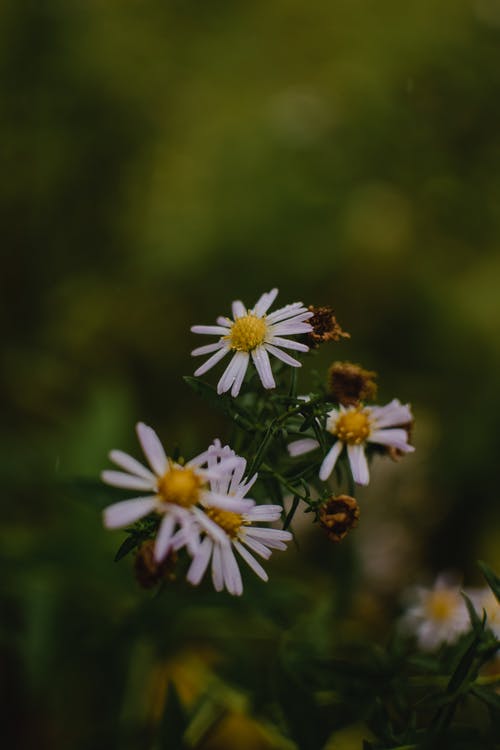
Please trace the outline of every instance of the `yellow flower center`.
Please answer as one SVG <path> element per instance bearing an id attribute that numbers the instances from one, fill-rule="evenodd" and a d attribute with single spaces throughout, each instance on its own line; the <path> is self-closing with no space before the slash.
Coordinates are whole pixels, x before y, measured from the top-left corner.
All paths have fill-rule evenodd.
<path id="1" fill-rule="evenodd" d="M 226 338 L 229 340 L 230 346 L 233 350 L 250 352 L 264 342 L 267 330 L 267 325 L 264 319 L 258 317 L 250 313 L 238 319 L 233 323 L 230 332 Z"/>
<path id="2" fill-rule="evenodd" d="M 169 470 L 158 480 L 158 492 L 163 503 L 173 503 L 185 507 L 189 507 L 197 503 L 199 499 L 199 491 L 204 482 L 192 469 L 175 466 L 171 466 Z"/>
<path id="3" fill-rule="evenodd" d="M 248 525 L 248 522 L 244 521 L 241 515 L 233 512 L 221 510 L 217 508 L 208 508 L 205 513 L 232 538 L 235 538 L 238 534 L 238 532 L 242 525 Z"/>
<path id="4" fill-rule="evenodd" d="M 358 409 L 353 409 L 342 413 L 337 420 L 332 431 L 341 441 L 352 445 L 358 445 L 365 441 L 370 433 L 370 421 L 366 413 Z"/>
<path id="5" fill-rule="evenodd" d="M 457 596 L 455 592 L 444 589 L 432 592 L 428 595 L 425 606 L 429 619 L 439 622 L 444 622 L 452 617 L 458 605 Z"/>

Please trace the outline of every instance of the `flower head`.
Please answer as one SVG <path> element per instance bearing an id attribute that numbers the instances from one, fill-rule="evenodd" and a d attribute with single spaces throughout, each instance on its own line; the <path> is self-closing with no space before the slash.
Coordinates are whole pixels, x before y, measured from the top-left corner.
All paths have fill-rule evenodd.
<path id="1" fill-rule="evenodd" d="M 262 522 L 271 522 L 279 519 L 283 509 L 277 505 L 266 505 L 254 506 L 246 512 L 233 512 L 214 506 L 205 509 L 205 513 L 197 511 L 199 526 L 204 537 L 188 571 L 187 580 L 194 585 L 199 585 L 210 563 L 214 588 L 218 591 L 225 589 L 233 595 L 242 595 L 243 585 L 235 551 L 262 580 L 267 581 L 268 575 L 252 553 L 266 559 L 270 557 L 273 549 L 286 550 L 286 544 L 292 537 L 291 532 L 255 525 Z M 243 481 L 246 465 L 245 459 L 238 457 L 237 465 L 225 471 L 225 475 L 210 482 L 214 493 L 225 491 L 235 498 L 243 498 L 255 481 L 256 476 Z M 220 465 L 232 451 L 226 448 L 222 453 L 214 452 L 212 459 L 216 465 Z"/>
<path id="2" fill-rule="evenodd" d="M 269 353 L 292 367 L 300 367 L 301 363 L 282 350 L 288 349 L 306 353 L 310 348 L 302 343 L 285 338 L 290 335 L 308 333 L 313 329 L 306 321 L 314 315 L 300 302 L 290 304 L 271 313 L 266 314 L 279 292 L 275 288 L 268 293 L 264 293 L 253 308 L 246 308 L 240 300 L 232 302 L 232 317 L 218 317 L 216 326 L 194 326 L 190 329 L 195 333 L 215 335 L 220 338 L 217 342 L 196 348 L 192 352 L 193 356 L 212 354 L 195 372 L 195 376 L 200 376 L 212 368 L 228 353 L 232 353 L 232 357 L 217 385 L 219 395 L 230 390 L 233 397 L 238 395 L 251 358 L 257 370 L 264 388 L 275 388 L 275 383 L 269 358 Z"/>
<path id="3" fill-rule="evenodd" d="M 327 415 L 326 430 L 335 440 L 320 466 L 319 478 L 324 482 L 329 478 L 342 451 L 346 448 L 353 477 L 356 483 L 366 486 L 369 482 L 369 471 L 365 451 L 367 443 L 396 448 L 403 453 L 414 452 L 414 447 L 408 443 L 408 432 L 403 426 L 413 421 L 409 405 L 403 405 L 395 399 L 384 407 L 354 406 L 331 410 Z M 288 444 L 289 455 L 297 456 L 317 448 L 319 444 L 315 439 L 305 438 Z"/>
<path id="4" fill-rule="evenodd" d="M 350 338 L 350 334 L 342 330 L 336 319 L 332 308 L 328 306 L 314 306 L 310 305 L 309 309 L 313 314 L 310 323 L 312 327 L 312 331 L 307 336 L 307 340 L 310 346 L 318 347 L 320 344 L 332 341 L 337 342 L 342 338 Z"/>
<path id="5" fill-rule="evenodd" d="M 144 453 L 149 465 L 149 469 L 129 455 L 117 450 L 111 451 L 110 458 L 122 471 L 104 471 L 101 475 L 104 482 L 119 488 L 142 491 L 141 496 L 113 504 L 104 510 L 104 525 L 111 529 L 124 527 L 152 513 L 163 516 L 155 542 L 154 557 L 157 562 L 163 560 L 169 552 L 186 545 L 191 553 L 195 555 L 199 545 L 199 534 L 195 511 L 203 513 L 200 509 L 202 505 L 208 508 L 215 503 L 224 510 L 241 513 L 249 510 L 254 504 L 253 500 L 234 497 L 221 491 L 213 492 L 209 483 L 215 481 L 238 464 L 237 456 L 225 453 L 224 458 L 215 465 L 212 459 L 214 453 L 220 454 L 222 450 L 219 443 L 183 465 L 174 461 L 167 456 L 159 439 L 153 429 L 139 422 L 135 428 Z"/>
<path id="6" fill-rule="evenodd" d="M 360 513 L 358 504 L 355 498 L 344 494 L 337 496 L 333 496 L 320 506 L 318 513 L 318 518 L 321 526 L 326 532 L 329 539 L 333 542 L 338 543 L 358 524 Z"/>
<path id="7" fill-rule="evenodd" d="M 417 587 L 414 591 L 416 601 L 407 611 L 402 619 L 402 626 L 416 636 L 419 647 L 426 652 L 434 650 L 444 643 L 452 644 L 464 633 L 469 629 L 470 623 L 466 607 L 458 586 L 451 582 L 447 576 L 440 574 L 432 588 Z"/>
<path id="8" fill-rule="evenodd" d="M 331 396 L 343 406 L 356 405 L 361 401 L 370 400 L 375 397 L 377 390 L 377 386 L 375 382 L 376 373 L 371 371 L 366 370 L 360 366 L 349 362 L 333 362 L 328 371 L 328 390 Z"/>

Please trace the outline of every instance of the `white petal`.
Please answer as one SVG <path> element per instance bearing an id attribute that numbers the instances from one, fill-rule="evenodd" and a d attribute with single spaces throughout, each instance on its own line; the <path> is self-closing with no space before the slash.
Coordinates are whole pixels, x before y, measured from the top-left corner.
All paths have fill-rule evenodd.
<path id="1" fill-rule="evenodd" d="M 255 473 L 252 477 L 240 485 L 236 493 L 237 497 L 244 497 L 255 483 L 258 477 L 258 473 Z"/>
<path id="2" fill-rule="evenodd" d="M 112 450 L 109 455 L 111 461 L 127 472 L 148 480 L 154 485 L 156 478 L 150 471 L 134 458 L 127 454 L 119 450 Z"/>
<path id="3" fill-rule="evenodd" d="M 408 444 L 408 435 L 407 430 L 395 428 L 390 428 L 386 429 L 373 431 L 367 439 L 367 441 L 372 443 L 391 446 L 396 448 L 404 452 L 412 452 L 415 450 L 414 446 Z"/>
<path id="4" fill-rule="evenodd" d="M 266 540 L 271 540 L 275 539 L 283 542 L 292 540 L 293 536 L 291 533 L 286 530 L 280 529 L 257 527 L 250 527 L 245 529 L 246 533 L 251 535 L 254 537 Z"/>
<path id="5" fill-rule="evenodd" d="M 278 289 L 274 288 L 269 293 L 265 293 L 261 296 L 253 309 L 254 313 L 257 317 L 261 317 L 265 314 L 276 298 L 278 294 Z"/>
<path id="6" fill-rule="evenodd" d="M 311 332 L 313 329 L 310 324 L 302 322 L 285 321 L 280 323 L 273 325 L 271 329 L 273 336 L 284 336 Z"/>
<path id="7" fill-rule="evenodd" d="M 343 444 L 341 441 L 337 440 L 332 447 L 325 457 L 322 463 L 320 468 L 319 477 L 322 481 L 326 481 L 330 476 L 335 466 L 337 460 L 343 448 Z"/>
<path id="8" fill-rule="evenodd" d="M 388 404 L 382 407 L 371 407 L 371 413 L 375 423 L 375 427 L 378 428 L 398 426 L 410 423 L 413 419 L 411 411 L 408 405 L 402 405 L 397 398 Z"/>
<path id="9" fill-rule="evenodd" d="M 228 591 L 233 595 L 241 595 L 243 590 L 241 575 L 234 554 L 230 545 L 228 545 L 221 549 L 223 573 L 225 584 Z"/>
<path id="10" fill-rule="evenodd" d="M 156 501 L 154 496 L 146 497 L 136 498 L 119 502 L 105 508 L 103 512 L 103 518 L 104 526 L 109 529 L 121 528 L 136 521 L 152 512 L 155 509 Z"/>
<path id="11" fill-rule="evenodd" d="M 361 445 L 348 445 L 347 448 L 349 461 L 354 480 L 357 483 L 361 485 L 367 485 L 369 482 L 369 474 L 368 465 L 363 446 Z"/>
<path id="12" fill-rule="evenodd" d="M 245 533 L 243 540 L 242 539 L 243 543 L 253 551 L 260 556 L 265 559 L 269 559 L 272 553 L 270 549 L 265 546 L 261 542 Z"/>
<path id="13" fill-rule="evenodd" d="M 213 326 L 197 325 L 191 327 L 191 332 L 201 334 L 206 334 L 223 336 L 227 335 L 228 331 L 226 327 L 222 326 Z"/>
<path id="14" fill-rule="evenodd" d="M 252 357 L 262 383 L 265 388 L 274 388 L 276 384 L 274 380 L 268 354 L 263 346 L 260 346 L 252 351 Z"/>
<path id="15" fill-rule="evenodd" d="M 219 395 L 226 392 L 230 389 L 240 373 L 241 368 L 247 369 L 246 368 L 248 361 L 248 356 L 244 357 L 246 353 L 237 351 L 233 356 L 217 385 L 217 391 Z"/>
<path id="16" fill-rule="evenodd" d="M 306 309 L 300 301 L 295 303 L 292 303 L 276 310 L 274 312 L 267 316 L 267 322 L 273 325 L 278 322 L 292 317 L 311 312 Z M 307 317 L 311 317 L 315 313 L 310 313 Z"/>
<path id="17" fill-rule="evenodd" d="M 263 568 L 251 554 L 245 548 L 241 543 L 235 540 L 233 543 L 234 546 L 245 561 L 260 578 L 265 581 L 268 581 L 268 576 L 266 572 Z"/>
<path id="18" fill-rule="evenodd" d="M 237 457 L 241 459 L 234 469 L 231 479 L 229 490 L 230 494 L 236 493 L 243 477 L 246 469 L 247 464 L 246 460 L 242 457 Z"/>
<path id="19" fill-rule="evenodd" d="M 154 555 L 156 562 L 161 562 L 169 551 L 170 544 L 176 522 L 176 518 L 174 513 L 169 513 L 164 516 L 159 528 L 155 543 L 154 551 Z"/>
<path id="20" fill-rule="evenodd" d="M 282 361 L 291 366 L 296 367 L 301 367 L 301 363 L 297 360 L 273 345 L 268 343 L 264 343 L 264 348 L 271 354 Z"/>
<path id="21" fill-rule="evenodd" d="M 229 543 L 229 537 L 223 529 L 215 523 L 200 509 L 194 506 L 192 512 L 201 528 L 216 542 L 220 544 L 225 544 Z"/>
<path id="22" fill-rule="evenodd" d="M 201 543 L 197 554 L 194 556 L 187 574 L 187 580 L 193 585 L 198 585 L 203 577 L 208 566 L 213 548 L 213 542 L 207 535 Z"/>
<path id="23" fill-rule="evenodd" d="M 234 320 L 243 317 L 247 314 L 247 310 L 243 304 L 241 300 L 237 300 L 232 303 L 232 312 Z"/>
<path id="24" fill-rule="evenodd" d="M 245 520 L 264 522 L 269 522 L 279 520 L 281 516 L 283 509 L 280 505 L 257 505 L 245 514 Z"/>
<path id="25" fill-rule="evenodd" d="M 289 349 L 302 352 L 309 352 L 309 347 L 305 344 L 292 340 L 287 339 L 272 335 L 269 339 L 269 343 L 273 344 L 282 348 Z"/>
<path id="26" fill-rule="evenodd" d="M 221 548 L 219 544 L 215 544 L 213 548 L 212 561 L 212 577 L 213 583 L 215 590 L 219 592 L 223 589 L 224 585 L 224 581 L 222 565 L 222 561 Z"/>
<path id="27" fill-rule="evenodd" d="M 319 447 L 320 443 L 316 440 L 311 438 L 304 438 L 292 442 L 288 444 L 287 449 L 290 456 L 295 457 L 312 451 Z"/>
<path id="28" fill-rule="evenodd" d="M 233 323 L 231 319 L 227 317 L 219 316 L 216 320 L 217 324 L 222 327 L 226 329 L 230 329 Z"/>
<path id="29" fill-rule="evenodd" d="M 151 481 L 151 480 L 116 471 L 107 470 L 100 473 L 103 482 L 112 486 L 124 489 L 145 490 L 155 490 L 155 480 Z"/>
<path id="30" fill-rule="evenodd" d="M 274 529 L 249 528 L 251 529 L 245 529 L 244 540 L 246 544 L 249 538 L 260 542 L 270 549 L 276 549 L 284 551 L 287 549 L 286 544 L 281 539 L 263 535 L 257 533 L 260 531 L 264 532 L 269 531 L 278 531 Z"/>
<path id="31" fill-rule="evenodd" d="M 196 378 L 204 374 L 211 369 L 226 355 L 229 350 L 225 343 L 220 349 L 207 360 L 206 359 L 205 363 L 195 370 L 194 375 Z"/>
<path id="32" fill-rule="evenodd" d="M 249 361 L 249 354 L 246 352 L 241 352 L 242 355 L 244 355 L 244 362 L 242 356 L 238 372 L 235 379 L 231 390 L 231 394 L 233 397 L 237 397 L 240 391 L 247 369 Z"/>
<path id="33" fill-rule="evenodd" d="M 243 499 L 220 494 L 210 491 L 203 492 L 202 503 L 208 507 L 215 507 L 224 510 L 236 513 L 246 513 L 255 505 L 254 500 L 247 498 Z"/>
<path id="34" fill-rule="evenodd" d="M 160 441 L 155 431 L 150 427 L 142 423 L 137 423 L 136 428 L 137 434 L 143 450 L 144 454 L 153 470 L 158 476 L 162 476 L 167 470 L 168 466 L 166 454 Z"/>
<path id="35" fill-rule="evenodd" d="M 217 351 L 225 346 L 223 341 L 220 340 L 216 342 L 196 348 L 191 352 L 191 356 L 199 356 L 207 354 L 211 354 L 213 352 Z"/>

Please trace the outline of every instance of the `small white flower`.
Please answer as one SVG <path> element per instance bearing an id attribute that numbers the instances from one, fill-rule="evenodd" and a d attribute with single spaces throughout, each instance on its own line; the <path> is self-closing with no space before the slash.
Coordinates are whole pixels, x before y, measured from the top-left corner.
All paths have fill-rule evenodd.
<path id="1" fill-rule="evenodd" d="M 470 629 L 470 619 L 459 587 L 451 582 L 447 576 L 440 575 L 431 589 L 416 587 L 414 591 L 416 602 L 411 606 L 403 617 L 401 623 L 402 627 L 415 635 L 420 648 L 425 651 L 430 651 L 434 650 L 444 643 L 453 644 L 461 635 Z"/>
<path id="2" fill-rule="evenodd" d="M 214 504 L 228 512 L 241 513 L 250 510 L 254 504 L 254 500 L 231 496 L 221 491 L 212 491 L 208 482 L 217 482 L 218 478 L 238 466 L 238 458 L 232 453 L 215 464 L 211 457 L 220 452 L 214 446 L 185 464 L 181 465 L 168 458 L 158 437 L 152 428 L 138 422 L 136 427 L 138 438 L 150 468 L 146 467 L 124 452 L 117 450 L 111 451 L 110 458 L 122 471 L 104 471 L 101 475 L 102 480 L 109 485 L 125 489 L 141 491 L 141 496 L 109 505 L 104 511 L 104 526 L 109 529 L 122 528 L 154 512 L 163 515 L 155 542 L 155 558 L 159 562 L 172 550 L 186 545 L 192 555 L 199 550 L 199 518 L 205 514 L 196 505 L 202 504 L 208 509 Z M 208 525 L 212 525 L 217 533 L 218 528 L 207 519 Z M 210 462 L 208 468 L 202 467 Z"/>
<path id="3" fill-rule="evenodd" d="M 232 595 L 241 595 L 244 589 L 235 551 L 263 581 L 268 581 L 268 575 L 252 553 L 256 554 L 265 559 L 269 559 L 273 549 L 286 550 L 286 544 L 293 536 L 287 531 L 255 526 L 255 523 L 277 521 L 280 517 L 283 508 L 277 505 L 260 505 L 242 513 L 237 513 L 213 506 L 202 511 L 195 509 L 200 527 L 206 533 L 198 551 L 194 556 L 186 578 L 192 585 L 199 585 L 211 561 L 212 580 L 216 591 L 222 591 L 225 587 Z M 245 481 L 242 480 L 246 467 L 245 459 L 238 457 L 238 465 L 225 471 L 225 476 L 210 481 L 214 493 L 225 492 L 236 498 L 243 498 L 256 480 L 257 475 Z M 226 448 L 221 452 L 214 452 L 209 464 L 221 466 L 230 454 L 235 455 L 230 449 Z"/>
<path id="4" fill-rule="evenodd" d="M 220 336 L 217 342 L 194 349 L 191 354 L 195 356 L 211 354 L 208 360 L 195 371 L 194 376 L 201 376 L 213 367 L 229 352 L 234 353 L 218 383 L 217 391 L 220 395 L 230 390 L 233 397 L 238 396 L 251 356 L 264 388 L 275 388 L 275 383 L 269 358 L 269 353 L 292 367 L 300 367 L 301 363 L 282 350 L 288 349 L 307 353 L 309 346 L 284 337 L 291 335 L 309 333 L 313 327 L 305 322 L 314 315 L 300 302 L 293 303 L 267 314 L 278 293 L 276 288 L 268 293 L 264 293 L 252 309 L 247 309 L 240 300 L 232 302 L 232 319 L 228 317 L 218 317 L 216 326 L 195 325 L 190 330 L 195 333 Z"/>
<path id="5" fill-rule="evenodd" d="M 361 485 L 367 485 L 369 481 L 369 471 L 365 451 L 367 443 L 376 444 L 395 448 L 403 453 L 414 452 L 414 447 L 408 443 L 408 431 L 401 425 L 408 425 L 413 419 L 409 406 L 402 404 L 396 399 L 384 406 L 352 406 L 333 409 L 327 414 L 326 430 L 337 439 L 326 455 L 320 467 L 319 477 L 323 482 L 329 478 L 345 445 L 354 481 Z M 288 450 L 291 456 L 299 456 L 320 446 L 318 442 L 310 437 L 289 443 Z"/>
<path id="6" fill-rule="evenodd" d="M 488 587 L 483 589 L 465 590 L 471 600 L 480 618 L 482 617 L 484 609 L 487 617 L 486 626 L 492 630 L 497 639 L 500 639 L 500 604 L 493 593 Z"/>

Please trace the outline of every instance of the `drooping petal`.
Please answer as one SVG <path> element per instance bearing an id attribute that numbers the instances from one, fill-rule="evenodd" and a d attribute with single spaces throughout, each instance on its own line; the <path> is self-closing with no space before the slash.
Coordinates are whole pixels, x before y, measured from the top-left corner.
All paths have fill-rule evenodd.
<path id="1" fill-rule="evenodd" d="M 155 431 L 150 427 L 139 421 L 135 428 L 145 456 L 154 472 L 161 477 L 167 470 L 168 466 L 166 454 L 160 441 Z"/>
<path id="2" fill-rule="evenodd" d="M 325 457 L 322 463 L 320 468 L 319 477 L 322 481 L 326 481 L 330 476 L 334 468 L 338 458 L 343 448 L 343 444 L 341 441 L 337 440 L 332 447 Z"/>
<path id="3" fill-rule="evenodd" d="M 221 549 L 222 568 L 224 580 L 227 590 L 233 595 L 240 596 L 243 590 L 241 575 L 234 554 L 230 545 L 227 545 Z"/>
<path id="4" fill-rule="evenodd" d="M 268 353 L 274 356 L 284 362 L 290 366 L 295 367 L 301 367 L 301 362 L 282 351 L 279 348 L 268 343 L 264 343 L 264 347 Z"/>
<path id="5" fill-rule="evenodd" d="M 150 491 L 155 489 L 155 481 L 116 471 L 106 470 L 100 473 L 102 481 L 112 486 L 124 489 L 143 490 L 148 490 Z"/>
<path id="6" fill-rule="evenodd" d="M 154 551 L 154 555 L 156 562 L 161 562 L 168 552 L 176 523 L 176 516 L 172 513 L 166 513 L 159 528 L 155 543 Z"/>
<path id="7" fill-rule="evenodd" d="M 198 368 L 194 371 L 194 376 L 198 377 L 204 374 L 211 369 L 228 353 L 229 349 L 224 342 L 218 349 L 215 353 Z"/>
<path id="8" fill-rule="evenodd" d="M 252 535 L 245 534 L 243 540 L 242 538 L 243 543 L 253 551 L 264 559 L 269 559 L 272 553 L 267 547 L 258 540 L 251 536 Z"/>
<path id="9" fill-rule="evenodd" d="M 317 440 L 310 438 L 305 438 L 290 442 L 288 445 L 287 448 L 290 456 L 294 457 L 302 455 L 318 448 L 320 444 Z"/>
<path id="10" fill-rule="evenodd" d="M 103 518 L 104 526 L 109 529 L 113 529 L 122 528 L 142 518 L 152 512 L 156 506 L 156 500 L 154 496 L 147 496 L 118 502 L 104 509 L 103 514 Z"/>
<path id="11" fill-rule="evenodd" d="M 250 356 L 247 352 L 241 352 L 242 356 L 240 359 L 239 369 L 238 371 L 231 390 L 231 394 L 233 397 L 237 397 L 239 393 L 247 370 Z"/>
<path id="12" fill-rule="evenodd" d="M 221 549 L 220 545 L 215 544 L 213 548 L 212 561 L 212 577 L 213 583 L 215 590 L 219 592 L 223 590 L 224 584 L 224 580 L 222 564 L 222 560 Z"/>
<path id="13" fill-rule="evenodd" d="M 193 585 L 198 585 L 202 579 L 208 566 L 213 548 L 213 541 L 209 536 L 205 536 L 199 547 L 198 552 L 193 558 L 193 559 L 187 574 L 187 580 Z"/>
<path id="14" fill-rule="evenodd" d="M 264 581 L 268 581 L 268 576 L 266 572 L 263 568 L 251 554 L 245 548 L 241 543 L 235 540 L 233 544 L 236 549 L 241 556 L 249 566 L 256 574 L 259 577 Z"/>
<path id="15" fill-rule="evenodd" d="M 416 449 L 407 442 L 408 438 L 408 434 L 406 430 L 399 428 L 388 428 L 381 430 L 374 430 L 367 439 L 368 442 L 394 447 L 403 452 L 412 452 Z"/>
<path id="16" fill-rule="evenodd" d="M 348 445 L 347 448 L 349 461 L 354 480 L 357 483 L 361 485 L 367 485 L 369 482 L 369 471 L 366 456 L 362 445 Z"/>
<path id="17" fill-rule="evenodd" d="M 248 361 L 248 356 L 245 357 L 246 352 L 237 351 L 233 356 L 217 385 L 217 391 L 219 395 L 230 390 L 234 382 L 238 377 L 242 368 L 246 369 Z"/>
<path id="18" fill-rule="evenodd" d="M 268 354 L 263 346 L 260 346 L 252 351 L 252 357 L 262 383 L 265 388 L 274 388 L 276 384 L 273 376 Z"/>

